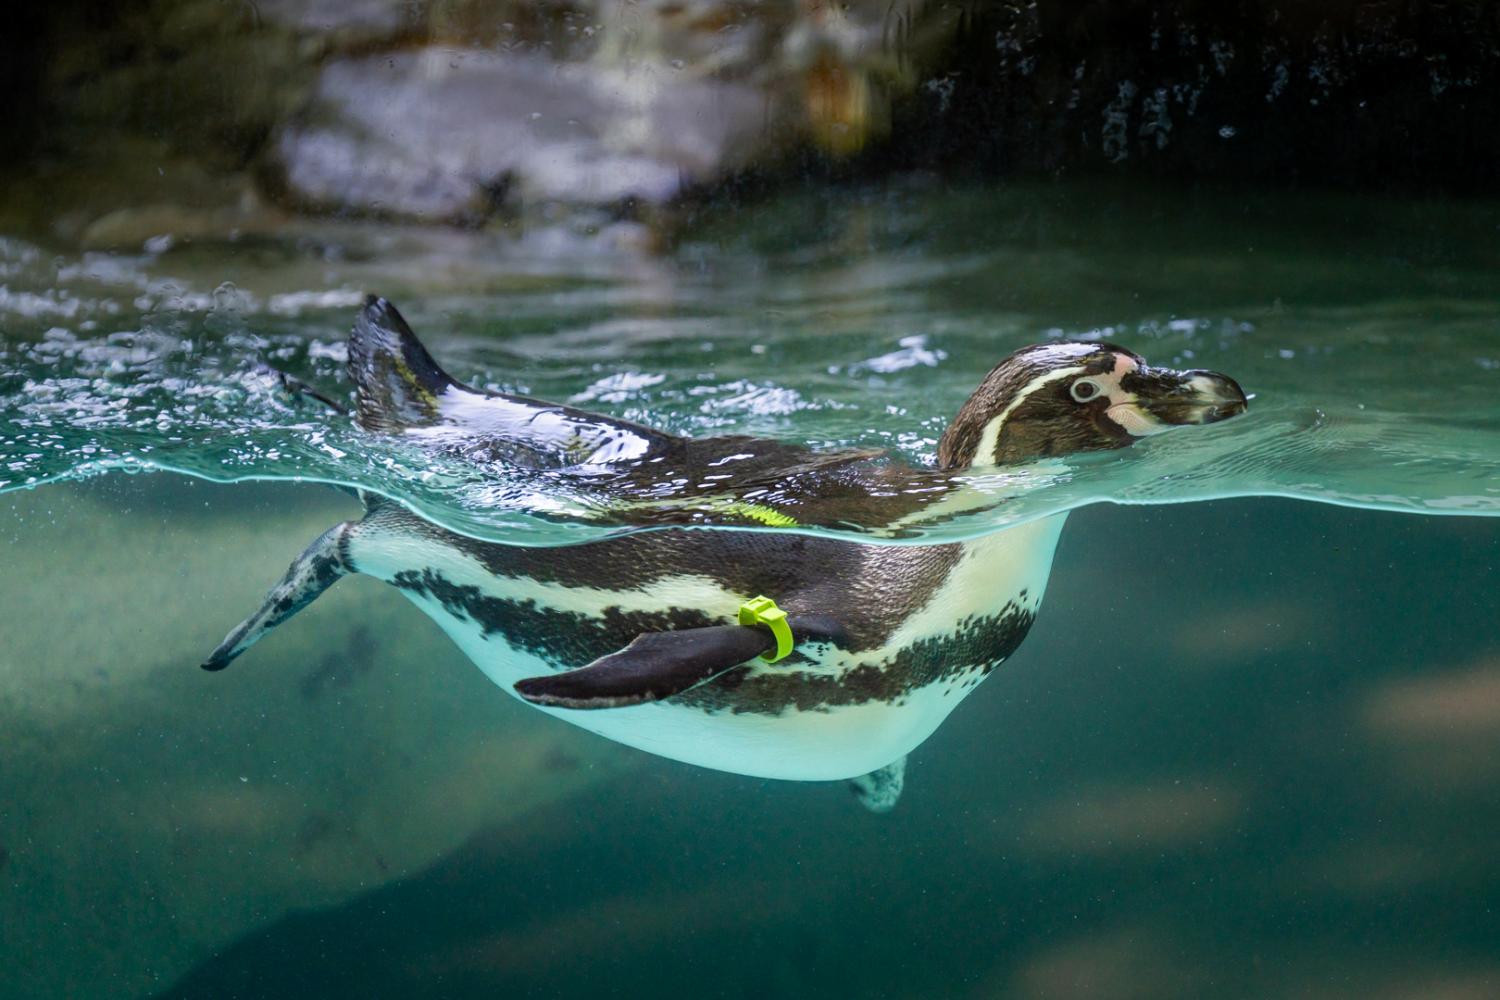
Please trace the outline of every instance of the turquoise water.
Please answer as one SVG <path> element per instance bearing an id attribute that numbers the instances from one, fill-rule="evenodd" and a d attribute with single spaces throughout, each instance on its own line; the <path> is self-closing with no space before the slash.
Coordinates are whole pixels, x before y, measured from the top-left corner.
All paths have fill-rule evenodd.
<path id="1" fill-rule="evenodd" d="M 979 191 L 916 181 L 892 190 L 831 190 L 703 211 L 656 257 L 628 249 L 639 234 L 446 235 L 327 226 L 290 233 L 284 245 L 176 247 L 156 255 L 69 255 L 17 236 L 0 243 L 0 540 L 0 732 L 0 995 L 335 996 L 1142 996 L 1488 996 L 1500 989 L 1500 873 L 1492 838 L 1500 808 L 1500 519 L 1500 451 L 1500 207 L 1293 196 L 1198 196 L 1064 184 Z M 749 433 L 826 446 L 880 445 L 918 466 L 979 376 L 1013 347 L 1054 336 L 1109 338 L 1164 364 L 1228 371 L 1255 397 L 1246 418 L 1156 438 L 1127 451 L 966 485 L 994 499 L 914 537 L 953 539 L 1073 507 L 1039 623 L 1021 650 L 914 755 L 903 802 L 887 817 L 865 814 L 839 785 L 773 783 L 690 768 L 606 743 L 520 706 L 488 681 L 391 588 L 348 579 L 223 676 L 195 666 L 310 538 L 358 506 L 308 479 L 371 487 L 470 534 L 529 544 L 564 544 L 618 529 L 620 518 L 595 482 L 445 464 L 358 433 L 284 393 L 264 362 L 342 395 L 342 341 L 364 290 L 389 294 L 455 375 L 693 434 Z M 813 529 L 881 540 L 879 526 L 838 522 Z"/>

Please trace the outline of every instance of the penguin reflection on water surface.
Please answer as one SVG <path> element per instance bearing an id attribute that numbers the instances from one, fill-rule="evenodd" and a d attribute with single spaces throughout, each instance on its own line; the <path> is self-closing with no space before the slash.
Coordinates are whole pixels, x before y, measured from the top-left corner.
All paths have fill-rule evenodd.
<path id="1" fill-rule="evenodd" d="M 1065 513 L 958 543 L 879 545 L 783 532 L 670 527 L 564 547 L 519 547 L 476 540 L 444 529 L 383 498 L 365 494 L 365 516 L 333 527 L 306 548 L 258 611 L 232 632 L 203 665 L 217 671 L 347 573 L 361 573 L 392 583 L 433 619 L 493 681 L 542 710 L 620 742 L 676 760 L 747 775 L 796 780 L 850 780 L 866 806 L 890 809 L 901 791 L 905 755 L 926 739 L 969 691 L 1019 646 L 1038 612 Z M 924 474 L 861 451 L 827 453 L 744 436 L 692 440 L 578 409 L 463 387 L 438 367 L 391 304 L 372 297 L 355 321 L 348 352 L 359 426 L 463 458 L 617 475 L 622 493 L 663 482 L 733 479 L 741 495 L 776 499 L 729 506 L 763 525 L 814 524 L 829 504 L 872 525 L 908 518 L 931 491 L 892 488 L 902 478 Z M 1214 372 L 1155 369 L 1126 349 L 1097 342 L 1058 342 L 1021 348 L 991 370 L 939 439 L 938 472 L 980 471 L 1080 452 L 1118 448 L 1176 425 L 1212 423 L 1245 412 L 1247 399 L 1234 380 Z M 781 624 L 739 616 L 742 607 L 764 594 L 787 615 Z"/>

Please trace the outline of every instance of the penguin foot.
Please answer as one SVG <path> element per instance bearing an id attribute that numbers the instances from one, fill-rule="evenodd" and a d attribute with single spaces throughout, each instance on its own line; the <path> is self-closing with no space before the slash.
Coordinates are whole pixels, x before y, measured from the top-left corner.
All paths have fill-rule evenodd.
<path id="1" fill-rule="evenodd" d="M 861 804 L 873 813 L 886 813 L 893 809 L 900 797 L 904 786 L 904 775 L 907 758 L 904 756 L 882 768 L 849 781 L 850 789 Z"/>

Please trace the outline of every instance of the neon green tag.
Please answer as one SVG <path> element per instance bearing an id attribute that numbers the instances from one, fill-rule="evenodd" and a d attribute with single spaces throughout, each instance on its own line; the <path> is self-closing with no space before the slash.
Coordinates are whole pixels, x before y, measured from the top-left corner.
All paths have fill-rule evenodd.
<path id="1" fill-rule="evenodd" d="M 770 628 L 776 641 L 776 650 L 772 653 L 762 654 L 761 659 L 769 663 L 773 663 L 789 655 L 794 647 L 794 639 L 785 613 L 768 597 L 760 596 L 741 605 L 738 612 L 738 621 L 740 625 L 763 625 Z"/>
<path id="2" fill-rule="evenodd" d="M 729 504 L 726 508 L 726 512 L 748 518 L 772 527 L 795 527 L 799 525 L 796 519 L 768 506 L 743 501 Z"/>

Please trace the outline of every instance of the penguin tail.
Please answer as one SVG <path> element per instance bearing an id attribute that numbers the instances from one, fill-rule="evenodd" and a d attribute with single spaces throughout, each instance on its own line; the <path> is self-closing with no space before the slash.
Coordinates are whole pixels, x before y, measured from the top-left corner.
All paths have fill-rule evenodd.
<path id="1" fill-rule="evenodd" d="M 283 578 L 267 595 L 260 608 L 231 632 L 201 665 L 204 670 L 220 671 L 268 632 L 308 605 L 340 578 L 352 571 L 347 555 L 348 532 L 354 527 L 354 522 L 343 522 L 321 535 L 291 564 Z"/>
<path id="2" fill-rule="evenodd" d="M 386 299 L 370 295 L 356 318 L 348 343 L 348 372 L 356 388 L 356 418 L 366 430 L 398 431 L 404 427 L 430 425 L 438 419 L 441 398 L 448 389 L 461 386 L 439 366 L 419 340 L 394 305 Z"/>

